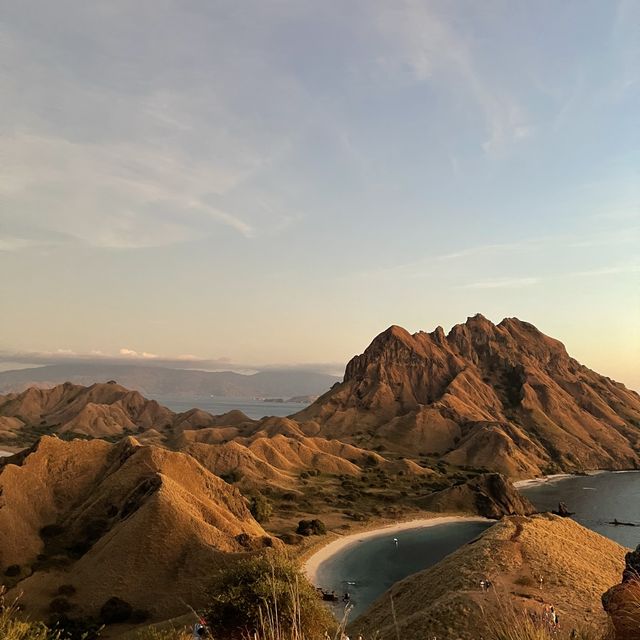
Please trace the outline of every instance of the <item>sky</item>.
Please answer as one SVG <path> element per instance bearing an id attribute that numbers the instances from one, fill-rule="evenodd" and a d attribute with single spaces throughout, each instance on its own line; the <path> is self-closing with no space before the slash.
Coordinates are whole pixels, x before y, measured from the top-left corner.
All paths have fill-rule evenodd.
<path id="1" fill-rule="evenodd" d="M 448 328 L 479 312 L 495 322 L 515 315 L 562 341 L 580 362 L 640 390 L 640 2 L 636 0 L 423 1 L 415 0 L 151 0 L 96 2 L 3 1 L 0 35 L 0 358 L 12 362 L 51 361 L 73 357 L 138 361 L 212 362 L 258 366 L 292 365 L 338 370 L 387 326 L 396 323 L 412 331 Z"/>

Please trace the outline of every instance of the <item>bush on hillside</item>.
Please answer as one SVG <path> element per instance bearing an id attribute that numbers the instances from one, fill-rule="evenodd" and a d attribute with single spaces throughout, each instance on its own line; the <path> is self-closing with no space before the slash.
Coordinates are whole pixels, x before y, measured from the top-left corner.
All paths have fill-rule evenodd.
<path id="1" fill-rule="evenodd" d="M 327 629 L 331 634 L 336 625 L 331 615 L 301 572 L 300 567 L 284 554 L 272 553 L 244 559 L 221 571 L 216 577 L 211 587 L 211 601 L 205 617 L 214 637 L 241 638 L 264 632 L 265 627 L 287 630 L 299 624 L 302 637 L 306 640 L 322 640 Z"/>
<path id="2" fill-rule="evenodd" d="M 19 565 L 14 564 L 7 567 L 4 573 L 5 576 L 10 577 L 15 577 L 19 575 L 21 571 L 21 569 Z"/>
<path id="3" fill-rule="evenodd" d="M 242 475 L 240 471 L 236 469 L 233 469 L 226 473 L 221 474 L 218 476 L 228 484 L 233 484 L 238 482 L 242 479 Z"/>
<path id="4" fill-rule="evenodd" d="M 308 536 L 313 535 L 322 535 L 326 534 L 326 526 L 321 520 L 317 519 L 311 520 L 303 520 L 299 521 L 296 533 L 300 535 Z"/>
<path id="5" fill-rule="evenodd" d="M 56 593 L 56 595 L 69 597 L 74 595 L 77 591 L 74 585 L 70 584 L 64 584 L 59 586 Z"/>
<path id="6" fill-rule="evenodd" d="M 101 608 L 100 613 L 100 619 L 106 624 L 113 624 L 125 622 L 129 620 L 133 612 L 133 608 L 129 603 L 118 597 L 114 596 L 105 602 Z"/>
<path id="7" fill-rule="evenodd" d="M 272 514 L 273 510 L 271 503 L 264 495 L 258 493 L 251 497 L 249 507 L 251 513 L 257 522 L 262 523 L 267 523 Z"/>

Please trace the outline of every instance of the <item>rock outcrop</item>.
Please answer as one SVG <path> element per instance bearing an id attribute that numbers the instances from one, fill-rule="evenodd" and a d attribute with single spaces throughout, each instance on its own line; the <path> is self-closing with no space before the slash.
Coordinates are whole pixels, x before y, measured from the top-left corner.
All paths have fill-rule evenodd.
<path id="1" fill-rule="evenodd" d="M 495 325 L 479 314 L 452 328 L 446 336 L 440 327 L 433 332 L 412 334 L 394 325 L 374 339 L 365 352 L 348 362 L 343 382 L 293 417 L 307 429 L 314 427 L 323 434 L 370 447 L 378 445 L 400 452 L 436 455 L 453 464 L 487 468 L 517 479 L 558 471 L 579 471 L 598 468 L 625 469 L 640 467 L 640 396 L 616 382 L 592 371 L 569 356 L 563 345 L 525 322 L 510 317 Z"/>
<path id="2" fill-rule="evenodd" d="M 531 515 L 537 510 L 502 474 L 492 473 L 478 476 L 462 484 L 429 495 L 420 502 L 420 506 L 430 511 L 443 512 L 476 513 L 484 517 L 498 519 L 506 515 Z"/>
<path id="3" fill-rule="evenodd" d="M 609 615 L 615 634 L 613 640 L 640 640 L 640 544 L 635 551 L 628 552 L 625 557 L 625 565 L 622 575 L 622 583 L 610 588 L 602 597 L 602 604 L 605 610 Z"/>

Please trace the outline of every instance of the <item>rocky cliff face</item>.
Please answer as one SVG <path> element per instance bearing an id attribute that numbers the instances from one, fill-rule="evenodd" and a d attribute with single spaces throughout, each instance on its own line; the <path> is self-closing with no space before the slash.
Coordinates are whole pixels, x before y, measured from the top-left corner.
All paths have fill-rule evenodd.
<path id="1" fill-rule="evenodd" d="M 493 473 L 478 476 L 464 483 L 435 493 L 426 497 L 419 505 L 425 509 L 438 512 L 449 512 L 476 513 L 483 517 L 499 519 L 503 516 L 522 515 L 531 515 L 536 511 L 534 506 L 516 490 L 514 486 L 501 474 Z"/>
<path id="2" fill-rule="evenodd" d="M 605 610 L 609 615 L 614 629 L 614 636 L 612 640 L 640 640 L 640 544 L 635 551 L 628 552 L 625 557 L 625 566 L 622 576 L 622 583 L 610 588 L 602 597 L 602 603 Z"/>
<path id="3" fill-rule="evenodd" d="M 318 425 L 322 434 L 349 440 L 372 448 L 378 444 L 403 453 L 437 454 L 453 464 L 485 467 L 517 478 L 560 470 L 571 471 L 599 468 L 637 468 L 640 464 L 640 396 L 622 385 L 592 371 L 569 356 L 563 345 L 525 322 L 510 317 L 495 325 L 479 314 L 452 328 L 447 336 L 439 326 L 434 332 L 412 334 L 394 325 L 374 339 L 365 352 L 347 363 L 344 381 L 294 417 L 303 424 Z"/>

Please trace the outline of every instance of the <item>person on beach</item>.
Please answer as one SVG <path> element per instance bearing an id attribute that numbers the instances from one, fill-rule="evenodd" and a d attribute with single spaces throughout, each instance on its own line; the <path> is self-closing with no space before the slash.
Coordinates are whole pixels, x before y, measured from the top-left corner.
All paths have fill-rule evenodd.
<path id="1" fill-rule="evenodd" d="M 394 537 L 393 540 L 395 544 L 396 548 L 398 548 L 398 546 L 399 542 L 397 537 Z"/>

